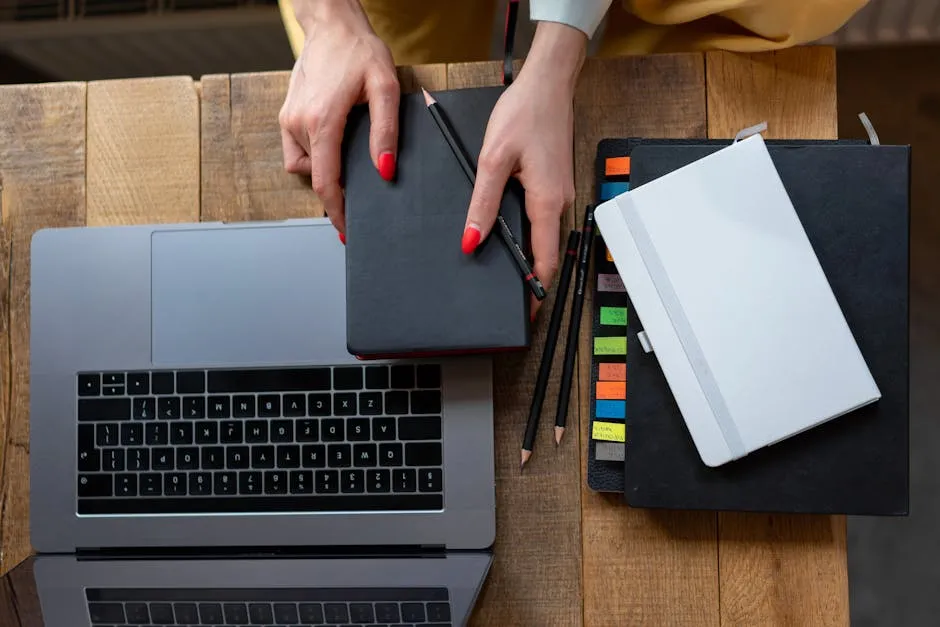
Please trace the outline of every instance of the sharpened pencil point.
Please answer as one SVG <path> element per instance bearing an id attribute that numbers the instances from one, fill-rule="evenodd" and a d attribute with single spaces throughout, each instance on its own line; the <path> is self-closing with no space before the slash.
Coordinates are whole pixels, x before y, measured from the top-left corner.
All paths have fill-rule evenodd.
<path id="1" fill-rule="evenodd" d="M 565 431 L 565 427 L 556 426 L 554 429 L 555 435 L 555 440 L 556 446 L 560 445 Z"/>
<path id="2" fill-rule="evenodd" d="M 430 93 L 426 89 L 422 87 L 422 91 L 427 106 L 430 107 L 431 105 L 436 103 L 436 101 Z"/>
<path id="3" fill-rule="evenodd" d="M 521 452 L 520 471 L 522 471 L 525 465 L 530 458 L 533 452 L 522 449 Z"/>

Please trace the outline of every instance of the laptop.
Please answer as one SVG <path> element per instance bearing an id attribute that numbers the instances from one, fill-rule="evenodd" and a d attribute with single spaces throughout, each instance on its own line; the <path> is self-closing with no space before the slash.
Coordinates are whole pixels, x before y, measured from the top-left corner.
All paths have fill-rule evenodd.
<path id="1" fill-rule="evenodd" d="M 87 227 L 41 230 L 32 239 L 31 298 L 30 506 L 35 578 L 47 627 L 134 625 L 463 625 L 490 568 L 495 530 L 492 369 L 489 357 L 361 362 L 346 351 L 344 249 L 326 218 L 262 223 Z"/>

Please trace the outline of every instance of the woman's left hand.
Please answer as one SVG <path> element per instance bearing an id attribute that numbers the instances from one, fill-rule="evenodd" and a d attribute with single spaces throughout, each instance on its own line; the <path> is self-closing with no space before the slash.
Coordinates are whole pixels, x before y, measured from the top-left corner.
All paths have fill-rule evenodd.
<path id="1" fill-rule="evenodd" d="M 461 245 L 463 252 L 469 254 L 490 234 L 496 220 L 504 190 L 510 176 L 515 176 L 525 189 L 525 204 L 531 227 L 531 244 L 534 260 L 534 273 L 548 289 L 558 265 L 561 215 L 572 206 L 575 196 L 573 172 L 573 100 L 575 85 L 584 57 L 587 39 L 583 33 L 566 25 L 545 22 L 539 24 L 529 55 L 517 77 L 500 98 L 490 116 L 479 160 L 477 175 Z M 533 318 L 538 305 L 533 297 Z"/>

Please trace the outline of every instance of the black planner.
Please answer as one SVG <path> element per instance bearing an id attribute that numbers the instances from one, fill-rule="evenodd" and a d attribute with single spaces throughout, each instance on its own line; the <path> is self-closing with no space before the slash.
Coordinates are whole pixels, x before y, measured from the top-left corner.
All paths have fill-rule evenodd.
<path id="1" fill-rule="evenodd" d="M 910 151 L 908 146 L 875 146 L 855 141 L 776 141 L 767 141 L 768 150 L 863 355 L 882 394 L 880 401 L 714 469 L 702 463 L 654 353 L 644 353 L 636 336 L 643 324 L 628 302 L 626 433 L 625 460 L 622 465 L 622 489 L 630 506 L 652 508 L 869 515 L 907 515 L 909 508 L 909 209 Z M 632 189 L 721 149 L 728 141 L 680 140 L 604 140 L 598 150 L 598 173 L 602 173 L 604 158 L 630 154 Z M 589 453 L 589 472 L 595 472 L 594 489 L 620 491 L 610 476 L 610 463 L 594 459 L 593 444 Z"/>

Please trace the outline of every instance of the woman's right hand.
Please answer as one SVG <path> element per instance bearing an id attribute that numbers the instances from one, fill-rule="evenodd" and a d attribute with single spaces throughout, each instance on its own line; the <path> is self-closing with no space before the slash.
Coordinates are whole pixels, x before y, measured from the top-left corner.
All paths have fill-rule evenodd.
<path id="1" fill-rule="evenodd" d="M 288 172 L 311 176 L 312 185 L 332 223 L 345 241 L 344 195 L 340 185 L 342 140 L 348 114 L 354 105 L 368 102 L 370 117 L 370 152 L 373 163 L 384 180 L 394 177 L 397 149 L 400 88 L 393 59 L 388 48 L 375 33 L 357 0 L 294 0 L 296 16 L 305 34 L 304 48 L 293 68 L 286 98 L 279 115 L 284 163 Z"/>

